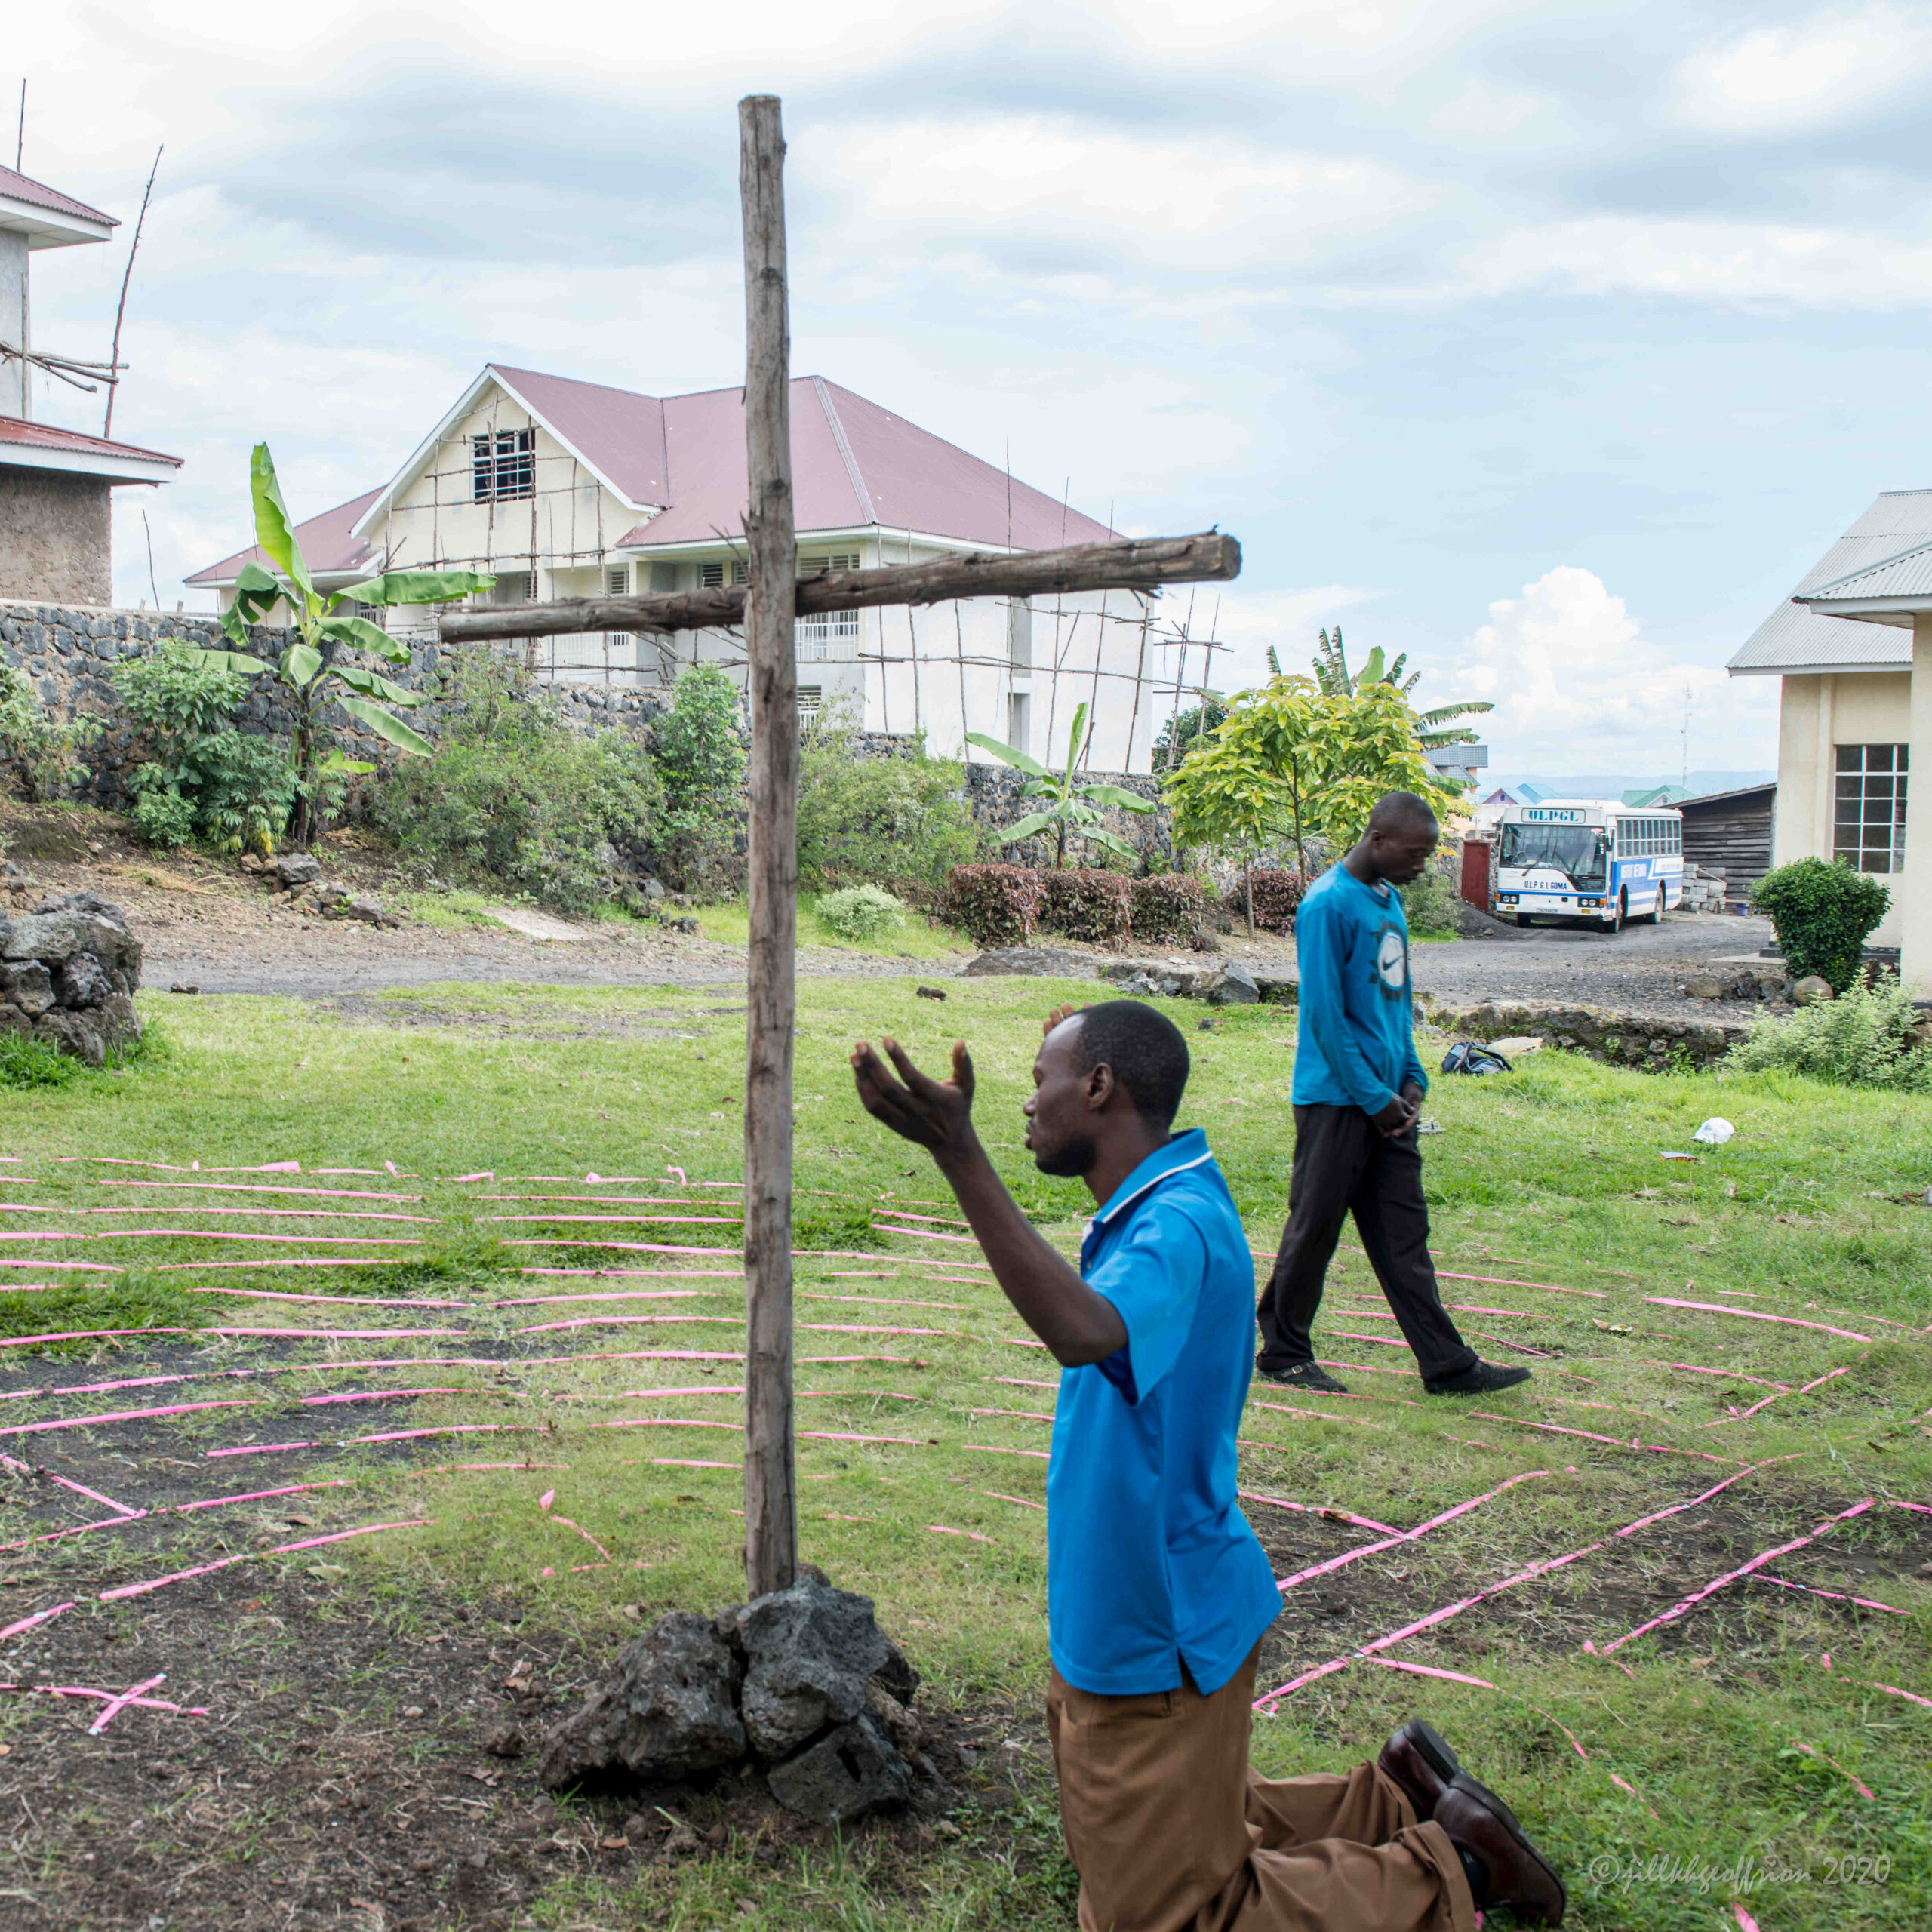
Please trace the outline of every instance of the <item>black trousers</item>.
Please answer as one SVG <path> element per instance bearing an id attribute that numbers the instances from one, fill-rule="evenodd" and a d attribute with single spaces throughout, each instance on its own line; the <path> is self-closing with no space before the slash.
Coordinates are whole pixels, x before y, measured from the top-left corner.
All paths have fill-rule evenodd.
<path id="1" fill-rule="evenodd" d="M 1418 1141 L 1413 1133 L 1395 1140 L 1383 1137 L 1361 1109 L 1331 1104 L 1295 1106 L 1296 1143 L 1291 1173 L 1289 1215 L 1272 1273 L 1257 1311 L 1262 1345 L 1260 1366 L 1284 1369 L 1312 1359 L 1312 1324 L 1321 1302 L 1327 1269 L 1346 1218 L 1351 1213 L 1377 1278 L 1425 1379 L 1458 1374 L 1478 1359 L 1463 1341 L 1443 1306 L 1427 1244 L 1429 1228 Z"/>

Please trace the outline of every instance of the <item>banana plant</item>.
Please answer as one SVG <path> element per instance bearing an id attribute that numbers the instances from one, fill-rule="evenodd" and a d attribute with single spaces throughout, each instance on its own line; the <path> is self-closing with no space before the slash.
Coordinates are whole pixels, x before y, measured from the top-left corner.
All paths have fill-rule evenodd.
<path id="1" fill-rule="evenodd" d="M 275 568 L 251 560 L 239 572 L 234 601 L 220 622 L 235 648 L 206 652 L 229 669 L 250 675 L 272 672 L 287 689 L 294 721 L 293 755 L 299 790 L 294 841 L 306 846 L 320 829 L 328 795 L 347 775 L 372 768 L 347 758 L 335 743 L 327 714 L 334 706 L 403 752 L 429 755 L 432 744 L 390 708 L 413 709 L 424 703 L 423 697 L 350 660 L 345 654 L 365 651 L 395 668 L 408 663 L 408 646 L 355 611 L 356 605 L 383 608 L 450 601 L 491 586 L 494 576 L 463 571 L 388 571 L 330 593 L 318 589 L 297 543 L 266 444 L 255 446 L 251 462 L 251 489 L 257 546 Z M 291 613 L 292 639 L 272 664 L 249 653 L 249 627 L 263 620 L 279 602 Z"/>
<path id="2" fill-rule="evenodd" d="M 1154 811 L 1154 803 L 1116 785 L 1077 780 L 1075 772 L 1086 744 L 1089 703 L 1081 703 L 1074 716 L 1064 771 L 1057 774 L 1026 752 L 986 734 L 968 732 L 966 741 L 1026 775 L 1022 795 L 1047 802 L 1007 829 L 1000 842 L 1009 846 L 1047 832 L 1055 834 L 1055 869 L 1065 869 L 1069 837 L 1097 846 L 1112 856 L 1131 862 L 1139 858 L 1134 848 L 1103 828 L 1101 808 L 1109 805 L 1143 815 Z"/>

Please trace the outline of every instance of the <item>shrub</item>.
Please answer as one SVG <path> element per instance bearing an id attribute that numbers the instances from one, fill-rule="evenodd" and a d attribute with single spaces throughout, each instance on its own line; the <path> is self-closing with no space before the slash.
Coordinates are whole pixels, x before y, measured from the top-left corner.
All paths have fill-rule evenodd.
<path id="1" fill-rule="evenodd" d="M 950 869 L 977 858 L 983 843 L 961 798 L 963 768 L 955 761 L 918 757 L 860 758 L 854 755 L 849 734 L 834 732 L 817 736 L 802 752 L 798 805 L 798 863 L 801 881 L 816 889 L 852 878 L 940 888 Z"/>
<path id="2" fill-rule="evenodd" d="M 1460 895 L 1455 869 L 1458 862 L 1457 854 L 1438 852 L 1418 878 L 1399 888 L 1408 925 L 1414 932 L 1454 932 L 1459 930 L 1457 906 Z"/>
<path id="3" fill-rule="evenodd" d="M 1134 937 L 1150 941 L 1190 938 L 1202 923 L 1205 907 L 1205 894 L 1200 879 L 1190 875 L 1176 875 L 1138 878 L 1131 882 L 1131 926 Z"/>
<path id="4" fill-rule="evenodd" d="M 841 889 L 820 898 L 816 909 L 820 919 L 839 937 L 863 944 L 903 925 L 906 909 L 902 901 L 875 884 L 864 884 Z"/>
<path id="5" fill-rule="evenodd" d="M 688 666 L 676 679 L 672 709 L 657 722 L 653 749 L 663 799 L 658 835 L 662 861 L 674 884 L 685 891 L 703 891 L 721 884 L 737 823 L 737 801 L 746 765 L 746 739 L 739 719 L 737 694 L 729 677 L 716 666 Z"/>
<path id="6" fill-rule="evenodd" d="M 1112 946 L 1126 938 L 1131 931 L 1131 885 L 1127 877 L 1109 871 L 1084 868 L 1048 870 L 1041 874 L 1041 906 L 1038 922 L 1047 930 L 1088 943 Z"/>
<path id="7" fill-rule="evenodd" d="M 589 738 L 571 733 L 546 702 L 519 694 L 525 675 L 492 653 L 493 663 L 465 654 L 445 675 L 444 688 L 454 702 L 441 743 L 432 757 L 401 761 L 387 775 L 376 798 L 375 817 L 404 854 L 448 875 L 497 881 L 569 916 L 586 916 L 602 903 L 609 885 L 611 846 L 647 847 L 657 834 L 663 797 L 652 761 L 638 741 L 616 731 Z"/>
<path id="8" fill-rule="evenodd" d="M 1752 890 L 1752 906 L 1770 917 L 1790 972 L 1797 979 L 1815 974 L 1825 978 L 1838 993 L 1844 993 L 1858 970 L 1863 941 L 1885 914 L 1890 896 L 1887 889 L 1845 866 L 1807 857 L 1766 873 Z"/>
<path id="9" fill-rule="evenodd" d="M 949 875 L 945 902 L 946 916 L 983 947 L 1023 943 L 1031 936 L 1043 903 L 1040 874 L 1029 868 L 999 863 L 983 863 L 955 866 Z"/>
<path id="10" fill-rule="evenodd" d="M 1932 1045 L 1915 1032 L 1923 1020 L 1897 979 L 1889 976 L 1875 986 L 1856 983 L 1833 1001 L 1819 1001 L 1786 1015 L 1758 1014 L 1751 1035 L 1726 1056 L 1726 1065 L 1747 1070 L 1783 1070 L 1846 1085 L 1932 1094 Z"/>
<path id="11" fill-rule="evenodd" d="M 1292 932 L 1295 916 L 1306 886 L 1297 871 L 1257 868 L 1249 875 L 1245 890 L 1251 891 L 1254 921 L 1258 928 L 1284 935 Z M 1236 884 L 1229 903 L 1229 910 L 1244 911 L 1247 903 L 1243 886 Z"/>
<path id="12" fill-rule="evenodd" d="M 177 792 L 160 786 L 153 789 L 140 792 L 134 796 L 130 814 L 137 830 L 147 845 L 162 849 L 171 849 L 186 844 L 193 836 L 195 816 L 192 805 Z"/>
<path id="13" fill-rule="evenodd" d="M 92 774 L 81 755 L 101 728 L 99 720 L 85 715 L 57 724 L 48 717 L 29 678 L 21 672 L 0 664 L 0 756 L 13 763 L 26 797 L 35 802 L 49 802 L 85 783 Z"/>
<path id="14" fill-rule="evenodd" d="M 288 749 L 266 737 L 235 731 L 230 720 L 247 690 L 247 679 L 186 641 L 170 638 L 147 655 L 122 665 L 113 675 L 124 703 L 154 755 L 130 774 L 131 817 L 150 844 L 175 847 L 197 835 L 220 851 L 270 852 L 285 829 L 297 792 L 294 764 Z"/>

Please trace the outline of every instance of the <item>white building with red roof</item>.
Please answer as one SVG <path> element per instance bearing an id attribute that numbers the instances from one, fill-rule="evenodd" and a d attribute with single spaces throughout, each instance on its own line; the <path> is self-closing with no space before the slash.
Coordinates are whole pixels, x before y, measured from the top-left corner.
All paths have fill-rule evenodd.
<path id="1" fill-rule="evenodd" d="M 742 390 L 734 387 L 661 398 L 503 365 L 487 365 L 386 485 L 299 526 L 305 555 L 319 583 L 340 586 L 380 563 L 494 571 L 497 603 L 682 590 L 745 581 L 743 515 L 747 492 Z M 901 608 L 799 620 L 797 632 L 801 711 L 837 712 L 864 730 L 924 733 L 934 751 L 960 755 L 967 731 L 983 732 L 1060 763 L 1078 704 L 1091 705 L 1094 734 L 1085 761 L 1093 769 L 1145 770 L 1159 716 L 1171 709 L 1180 648 L 1159 606 L 1135 594 L 1118 592 L 1031 604 L 983 599 L 914 612 Z M 1106 526 L 829 380 L 806 375 L 792 382 L 794 496 L 801 570 L 879 567 L 974 552 L 1041 549 L 1109 538 Z M 741 667 L 740 639 L 724 631 L 660 638 L 606 632 L 531 641 L 528 656 L 540 675 L 567 681 L 662 687 L 694 661 Z M 243 550 L 186 578 L 229 603 L 240 568 L 257 553 Z M 433 613 L 388 613 L 391 627 L 432 635 Z M 1207 657 L 1196 643 L 1191 683 L 1204 680 Z"/>
<path id="2" fill-rule="evenodd" d="M 0 600 L 106 605 L 112 595 L 112 490 L 121 485 L 168 482 L 181 467 L 180 458 L 34 421 L 32 371 L 36 365 L 32 325 L 31 266 L 33 255 L 45 250 L 106 242 L 118 224 L 115 219 L 13 170 L 0 166 Z"/>

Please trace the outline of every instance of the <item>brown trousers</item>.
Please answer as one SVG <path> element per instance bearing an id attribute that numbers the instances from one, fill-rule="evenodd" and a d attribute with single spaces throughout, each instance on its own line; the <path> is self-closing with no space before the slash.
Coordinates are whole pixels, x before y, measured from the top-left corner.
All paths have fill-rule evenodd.
<path id="1" fill-rule="evenodd" d="M 1233 1681 L 1206 1697 L 1188 1679 L 1176 1690 L 1124 1697 L 1078 1690 L 1053 1672 L 1047 1703 L 1066 1841 L 1081 1880 L 1080 1932 L 1475 1932 L 1474 1901 L 1454 1847 L 1439 1825 L 1420 1823 L 1397 1786 L 1369 1763 L 1344 1777 L 1312 1775 L 1274 1782 L 1257 1779 L 1247 1763 L 1257 1655 L 1252 1653 Z"/>

